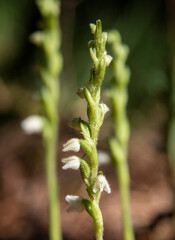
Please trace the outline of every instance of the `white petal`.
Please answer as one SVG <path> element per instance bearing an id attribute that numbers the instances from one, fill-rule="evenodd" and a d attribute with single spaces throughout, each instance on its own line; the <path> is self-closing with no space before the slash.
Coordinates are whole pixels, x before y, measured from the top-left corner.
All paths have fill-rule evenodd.
<path id="1" fill-rule="evenodd" d="M 104 191 L 106 191 L 109 195 L 111 193 L 111 189 L 108 183 L 107 183 L 104 189 Z"/>
<path id="2" fill-rule="evenodd" d="M 63 145 L 63 150 L 64 152 L 71 151 L 78 152 L 80 149 L 79 139 L 74 138 L 72 139 L 71 139 L 64 144 Z"/>
<path id="3" fill-rule="evenodd" d="M 100 105 L 102 114 L 105 115 L 109 110 L 109 109 L 106 104 L 102 103 Z"/>
<path id="4" fill-rule="evenodd" d="M 77 196 L 67 195 L 65 199 L 70 205 L 70 206 L 67 210 L 67 212 L 72 212 L 77 211 L 75 212 L 80 212 L 84 211 L 85 208 L 82 202 L 83 198 L 79 196 Z"/>
<path id="5" fill-rule="evenodd" d="M 42 131 L 43 123 L 41 117 L 36 115 L 31 115 L 33 116 L 30 116 L 25 119 L 21 122 L 21 126 L 25 133 L 27 134 L 40 133 Z"/>
<path id="6" fill-rule="evenodd" d="M 105 57 L 106 63 L 107 68 L 110 64 L 113 58 L 109 55 L 106 55 Z"/>
<path id="7" fill-rule="evenodd" d="M 75 156 L 69 156 L 71 157 L 63 158 L 61 161 L 65 164 L 62 168 L 62 169 L 67 170 L 67 169 L 71 169 L 75 170 L 79 169 L 80 165 L 80 161 L 79 157 Z"/>

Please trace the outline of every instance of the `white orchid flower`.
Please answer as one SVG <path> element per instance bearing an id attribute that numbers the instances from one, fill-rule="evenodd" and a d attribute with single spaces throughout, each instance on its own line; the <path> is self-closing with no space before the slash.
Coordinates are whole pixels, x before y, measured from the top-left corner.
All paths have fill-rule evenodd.
<path id="1" fill-rule="evenodd" d="M 79 196 L 67 195 L 65 199 L 70 205 L 70 206 L 67 210 L 67 212 L 83 212 L 85 209 L 85 207 L 83 203 L 82 202 L 83 198 Z"/>
<path id="2" fill-rule="evenodd" d="M 80 149 L 79 139 L 75 138 L 73 138 L 69 140 L 64 144 L 63 145 L 63 152 L 71 151 L 78 152 Z"/>
<path id="3" fill-rule="evenodd" d="M 28 134 L 41 133 L 43 126 L 43 122 L 40 116 L 36 115 L 32 115 L 28 117 L 21 122 L 21 127 L 27 135 Z"/>
<path id="4" fill-rule="evenodd" d="M 64 158 L 61 160 L 63 164 L 65 165 L 61 168 L 65 170 L 70 169 L 76 170 L 79 169 L 80 165 L 80 158 L 76 156 L 69 156 L 71 157 Z"/>
<path id="5" fill-rule="evenodd" d="M 100 175 L 98 176 L 93 188 L 93 192 L 95 193 L 99 191 L 99 189 L 102 193 L 103 190 L 107 192 L 109 195 L 111 192 L 111 190 L 107 180 L 106 181 L 106 177 L 102 175 Z"/>

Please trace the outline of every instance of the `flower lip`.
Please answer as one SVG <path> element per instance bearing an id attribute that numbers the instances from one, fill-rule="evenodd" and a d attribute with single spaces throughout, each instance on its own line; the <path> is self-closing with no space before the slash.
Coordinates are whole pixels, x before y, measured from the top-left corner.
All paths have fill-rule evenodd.
<path id="1" fill-rule="evenodd" d="M 98 175 L 97 179 L 94 185 L 93 190 L 94 193 L 98 192 L 100 189 L 101 193 L 103 190 L 107 192 L 109 195 L 111 192 L 111 190 L 107 180 L 105 176 L 101 175 Z"/>
<path id="2" fill-rule="evenodd" d="M 82 202 L 83 198 L 80 196 L 67 195 L 65 198 L 65 199 L 70 205 L 70 206 L 67 210 L 67 212 L 83 212 L 85 208 L 84 204 Z"/>
<path id="3" fill-rule="evenodd" d="M 32 115 L 28 117 L 21 122 L 21 126 L 24 131 L 26 134 L 41 133 L 43 126 L 42 118 L 40 116 L 36 115 Z"/>
<path id="4" fill-rule="evenodd" d="M 63 152 L 71 151 L 78 152 L 80 149 L 79 139 L 75 138 L 73 138 L 69 140 L 64 144 L 63 145 Z"/>
<path id="5" fill-rule="evenodd" d="M 65 164 L 65 165 L 61 168 L 65 170 L 70 169 L 76 170 L 79 169 L 80 165 L 80 161 L 79 157 L 75 156 L 69 156 L 71 157 L 64 158 L 60 161 Z"/>

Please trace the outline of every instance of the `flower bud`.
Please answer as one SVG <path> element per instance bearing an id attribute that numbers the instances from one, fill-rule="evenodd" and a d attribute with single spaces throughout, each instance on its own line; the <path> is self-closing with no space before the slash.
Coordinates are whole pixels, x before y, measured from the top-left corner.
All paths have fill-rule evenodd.
<path id="1" fill-rule="evenodd" d="M 35 32 L 29 36 L 31 37 L 29 38 L 32 43 L 33 43 L 37 46 L 41 46 L 43 42 L 44 36 L 43 32 L 39 31 Z"/>
<path id="2" fill-rule="evenodd" d="M 96 30 L 96 25 L 94 24 L 90 24 L 91 33 L 94 34 L 95 34 Z"/>
<path id="3" fill-rule="evenodd" d="M 77 90 L 77 95 L 81 98 L 85 98 L 84 92 L 84 88 L 82 87 Z"/>

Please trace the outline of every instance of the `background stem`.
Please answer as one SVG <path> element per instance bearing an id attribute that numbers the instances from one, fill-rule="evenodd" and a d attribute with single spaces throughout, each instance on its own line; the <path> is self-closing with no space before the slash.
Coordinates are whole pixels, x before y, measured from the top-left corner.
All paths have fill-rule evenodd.
<path id="1" fill-rule="evenodd" d="M 61 232 L 60 217 L 59 203 L 58 194 L 58 183 L 56 170 L 56 166 L 57 156 L 56 157 L 58 138 L 58 130 L 59 120 L 58 115 L 60 90 L 59 85 L 59 76 L 61 71 L 62 65 L 62 59 L 60 51 L 60 45 L 61 41 L 59 21 L 60 7 L 60 0 L 37 0 L 37 4 L 43 19 L 43 30 L 38 33 L 39 38 L 34 39 L 40 39 L 40 45 L 42 46 L 45 58 L 45 61 L 41 69 L 41 77 L 43 81 L 43 86 L 41 92 L 41 99 L 43 104 L 43 108 L 45 115 L 44 119 L 43 136 L 44 141 L 45 145 L 46 163 L 47 182 L 49 203 L 49 232 L 50 240 L 61 240 L 62 238 Z"/>
<path id="2" fill-rule="evenodd" d="M 51 240 L 60 240 L 62 239 L 61 234 L 60 214 L 59 207 L 58 192 L 58 187 L 56 169 L 56 156 L 57 136 L 57 130 L 56 126 L 50 129 L 50 138 L 45 139 L 46 162 L 47 182 L 48 189 L 49 203 L 49 220 L 50 228 L 49 235 Z"/>

